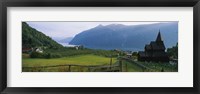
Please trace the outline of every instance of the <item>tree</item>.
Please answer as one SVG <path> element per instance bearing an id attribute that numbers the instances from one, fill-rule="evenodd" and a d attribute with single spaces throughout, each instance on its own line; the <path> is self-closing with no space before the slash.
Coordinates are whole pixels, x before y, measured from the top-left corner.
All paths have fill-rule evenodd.
<path id="1" fill-rule="evenodd" d="M 178 42 L 175 47 L 174 45 L 172 48 L 168 48 L 167 51 L 167 52 L 170 57 L 170 58 L 177 59 L 178 59 Z"/>

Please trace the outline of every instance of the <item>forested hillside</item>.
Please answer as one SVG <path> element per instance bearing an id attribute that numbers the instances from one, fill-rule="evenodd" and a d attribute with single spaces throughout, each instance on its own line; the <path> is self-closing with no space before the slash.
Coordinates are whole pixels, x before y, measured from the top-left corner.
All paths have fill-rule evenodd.
<path id="1" fill-rule="evenodd" d="M 22 47 L 25 48 L 36 47 L 40 47 L 55 48 L 60 48 L 63 46 L 59 44 L 53 40 L 52 39 L 41 32 L 40 32 L 33 28 L 28 25 L 27 23 L 23 22 L 22 23 Z"/>

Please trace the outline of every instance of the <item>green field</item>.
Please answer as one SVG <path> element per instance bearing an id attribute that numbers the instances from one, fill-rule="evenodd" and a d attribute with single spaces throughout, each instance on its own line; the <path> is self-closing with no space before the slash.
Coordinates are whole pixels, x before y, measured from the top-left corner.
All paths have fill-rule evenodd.
<path id="1" fill-rule="evenodd" d="M 178 72 L 178 65 L 176 64 L 165 63 L 161 62 L 163 63 L 159 62 L 148 62 L 134 61 L 136 62 L 146 67 L 146 68 L 139 66 L 133 62 L 123 61 L 123 72 Z"/>
<path id="2" fill-rule="evenodd" d="M 110 66 L 110 62 L 111 58 L 103 56 L 93 55 L 94 54 L 78 55 L 65 57 L 59 58 L 53 58 L 49 59 L 41 58 L 30 58 L 28 54 L 22 54 L 22 71 L 25 72 L 70 72 L 100 72 L 109 71 L 109 67 L 105 68 L 100 68 L 96 67 L 91 69 L 91 67 L 90 68 L 90 70 L 88 67 L 84 67 L 84 66 Z M 149 69 L 144 69 L 143 67 L 139 66 L 132 61 L 129 61 L 123 60 L 122 65 L 122 72 L 161 72 L 162 70 L 165 72 L 177 72 L 178 70 L 178 65 L 172 65 L 168 63 L 144 62 L 135 61 L 147 67 Z M 117 58 L 112 58 L 112 65 L 119 65 Z M 64 64 L 81 65 L 79 66 L 71 66 L 69 69 L 69 66 L 59 66 L 57 67 L 57 65 L 66 65 Z M 56 67 L 39 68 L 37 67 L 42 67 L 40 66 L 56 66 Z M 117 67 L 112 68 L 112 70 L 119 70 L 120 66 L 116 68 Z M 32 68 L 27 68 L 27 67 L 31 67 Z"/>
<path id="3" fill-rule="evenodd" d="M 138 60 L 134 61 L 132 60 L 134 59 L 129 59 L 131 60 L 123 60 L 122 63 L 122 71 L 125 72 L 178 72 L 178 65 L 177 63 L 173 64 L 171 64 L 167 62 L 146 62 L 136 61 Z M 138 65 L 139 64 L 141 65 Z"/>
<path id="4" fill-rule="evenodd" d="M 146 66 L 152 70 L 149 71 L 154 72 L 162 72 L 160 71 L 167 72 L 178 72 L 178 64 L 175 64 L 173 65 L 169 63 L 157 62 L 137 62 L 143 64 L 145 66 Z"/>
<path id="5" fill-rule="evenodd" d="M 25 54 L 23 54 L 22 63 L 22 67 L 32 67 L 49 66 L 60 65 L 69 64 L 86 65 L 109 65 L 110 63 L 110 58 L 105 57 L 101 56 L 93 55 L 92 54 L 88 55 L 81 55 L 68 57 L 58 58 L 47 59 L 35 58 L 30 58 Z M 68 69 L 68 67 L 52 67 L 54 68 L 50 67 L 52 68 L 35 69 L 25 69 L 21 70 L 24 72 L 29 71 L 54 71 L 52 72 L 67 71 Z M 72 67 L 72 70 L 77 71 L 87 71 L 86 69 L 82 68 L 78 68 Z M 113 64 L 117 61 L 116 58 L 113 58 L 112 60 Z"/>
<path id="6" fill-rule="evenodd" d="M 132 63 L 128 62 L 123 62 L 123 71 L 126 72 L 143 72 L 142 68 Z"/>

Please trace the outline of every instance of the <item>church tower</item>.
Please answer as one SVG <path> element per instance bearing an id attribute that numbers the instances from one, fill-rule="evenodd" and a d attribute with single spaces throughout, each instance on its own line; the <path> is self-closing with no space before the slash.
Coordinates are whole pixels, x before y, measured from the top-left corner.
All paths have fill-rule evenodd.
<path id="1" fill-rule="evenodd" d="M 157 36 L 156 42 L 162 41 L 161 34 L 160 33 L 160 29 L 159 32 Z"/>
<path id="2" fill-rule="evenodd" d="M 138 52 L 138 60 L 141 61 L 154 61 L 159 62 L 157 61 L 165 62 L 169 62 L 169 58 L 166 52 L 165 53 L 165 49 L 166 49 L 163 41 L 161 36 L 160 29 L 157 36 L 157 37 L 155 41 L 151 41 L 150 44 L 146 44 L 144 50 L 145 51 L 142 51 Z"/>

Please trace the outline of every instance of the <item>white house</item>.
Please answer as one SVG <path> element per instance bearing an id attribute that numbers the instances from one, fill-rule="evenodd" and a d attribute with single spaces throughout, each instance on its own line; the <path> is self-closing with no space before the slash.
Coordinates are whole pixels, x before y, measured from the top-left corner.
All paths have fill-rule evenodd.
<path id="1" fill-rule="evenodd" d="M 43 53 L 43 50 L 40 48 L 36 48 L 35 51 L 39 53 Z"/>

